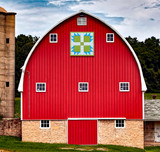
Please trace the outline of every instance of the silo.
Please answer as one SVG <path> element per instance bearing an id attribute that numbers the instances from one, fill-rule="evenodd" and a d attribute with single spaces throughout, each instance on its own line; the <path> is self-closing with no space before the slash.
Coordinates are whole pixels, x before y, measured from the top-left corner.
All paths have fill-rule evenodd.
<path id="1" fill-rule="evenodd" d="M 8 118 L 13 118 L 14 116 L 14 109 L 15 91 L 15 17 L 16 13 L 11 12 L 7 12 L 6 10 L 1 7 L 0 8 L 0 113 L 1 117 Z"/>

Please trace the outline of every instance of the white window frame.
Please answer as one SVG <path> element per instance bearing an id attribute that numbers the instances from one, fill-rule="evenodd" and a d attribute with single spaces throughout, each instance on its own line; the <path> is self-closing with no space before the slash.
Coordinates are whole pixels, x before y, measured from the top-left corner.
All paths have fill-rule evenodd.
<path id="1" fill-rule="evenodd" d="M 58 34 L 56 33 L 50 33 L 49 38 L 49 42 L 52 43 L 58 43 Z M 52 35 L 56 35 L 56 39 L 57 37 L 56 41 L 51 41 L 51 37 Z"/>
<path id="2" fill-rule="evenodd" d="M 49 121 L 49 127 L 41 127 L 41 125 L 42 121 L 45 121 L 43 120 L 40 120 L 40 129 L 50 129 L 51 127 L 51 125 L 50 120 L 46 120 Z"/>
<path id="3" fill-rule="evenodd" d="M 115 120 L 115 127 L 116 129 L 121 128 L 125 128 L 125 120 L 123 119 L 119 119 Z M 118 120 L 123 120 L 124 122 L 124 127 L 117 127 L 116 125 L 116 121 L 120 121 Z"/>
<path id="4" fill-rule="evenodd" d="M 77 25 L 80 26 L 86 26 L 87 24 L 87 17 L 77 17 Z M 78 20 L 81 19 L 79 20 L 84 19 L 86 19 L 86 23 L 84 24 L 80 24 Z M 82 22 L 82 21 L 81 20 L 81 22 Z"/>
<path id="5" fill-rule="evenodd" d="M 46 92 L 46 83 L 44 82 L 36 82 L 36 92 Z M 37 84 L 45 84 L 45 90 L 37 90 Z"/>
<path id="6" fill-rule="evenodd" d="M 130 83 L 128 82 L 119 82 L 119 91 L 122 92 L 129 92 L 130 90 Z M 123 83 L 127 83 L 128 85 L 128 90 L 121 90 L 121 84 Z"/>
<path id="7" fill-rule="evenodd" d="M 106 42 L 109 43 L 114 43 L 115 41 L 114 33 L 106 33 Z M 107 39 L 109 34 L 113 34 L 113 41 L 108 41 L 108 39 Z"/>
<path id="8" fill-rule="evenodd" d="M 78 85 L 78 92 L 89 92 L 89 83 L 87 82 L 79 82 Z M 86 90 L 80 90 L 80 84 L 82 83 L 86 83 L 88 87 L 88 89 Z"/>

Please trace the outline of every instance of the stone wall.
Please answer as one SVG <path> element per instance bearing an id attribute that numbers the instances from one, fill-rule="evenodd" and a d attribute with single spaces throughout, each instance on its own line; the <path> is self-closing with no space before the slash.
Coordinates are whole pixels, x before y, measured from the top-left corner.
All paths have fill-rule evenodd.
<path id="1" fill-rule="evenodd" d="M 19 119 L 3 119 L 5 120 L 0 120 L 0 135 L 7 136 L 14 136 L 21 137 L 21 120 Z"/>
<path id="2" fill-rule="evenodd" d="M 143 121 L 135 121 L 137 120 L 132 121 L 126 120 L 125 123 L 125 128 L 115 128 L 115 121 L 113 120 L 99 120 L 98 123 L 98 144 L 105 144 L 120 145 L 129 146 L 133 147 L 144 148 L 144 142 L 143 125 Z M 40 121 L 22 121 L 22 141 L 38 142 L 51 143 L 67 143 L 67 121 L 50 121 L 51 125 L 49 129 L 41 129 L 40 126 Z"/>
<path id="3" fill-rule="evenodd" d="M 144 148 L 144 140 L 143 125 L 143 121 L 133 120 L 134 121 L 128 120 L 126 120 L 125 123 L 125 128 L 115 128 L 115 121 L 113 120 L 99 120 L 98 123 L 98 138 L 99 144 L 106 144 L 119 145 L 135 147 L 140 148 Z"/>
<path id="4" fill-rule="evenodd" d="M 40 121 L 22 121 L 22 141 L 36 142 L 51 143 L 67 143 L 67 121 L 51 121 L 50 124 L 50 128 L 48 129 L 41 129 L 40 126 Z"/>

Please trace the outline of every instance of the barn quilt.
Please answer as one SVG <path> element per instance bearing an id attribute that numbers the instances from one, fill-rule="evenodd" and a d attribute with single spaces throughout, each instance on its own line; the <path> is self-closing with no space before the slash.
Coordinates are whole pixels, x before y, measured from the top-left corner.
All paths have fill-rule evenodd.
<path id="1" fill-rule="evenodd" d="M 70 55 L 73 56 L 94 56 L 94 33 L 92 32 L 71 32 L 70 39 L 71 43 L 70 41 L 71 45 L 70 43 L 71 46 L 70 47 Z"/>

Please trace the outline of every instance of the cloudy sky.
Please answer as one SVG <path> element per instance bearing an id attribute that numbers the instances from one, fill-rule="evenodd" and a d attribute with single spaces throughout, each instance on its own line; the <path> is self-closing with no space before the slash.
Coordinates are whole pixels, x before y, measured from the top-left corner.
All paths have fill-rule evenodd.
<path id="1" fill-rule="evenodd" d="M 112 26 L 121 33 L 124 37 L 130 36 L 133 37 L 137 37 L 141 41 L 147 38 L 153 36 L 160 38 L 160 0 L 0 0 L 0 6 L 4 8 L 8 11 L 17 13 L 16 18 L 16 35 L 23 34 L 37 36 L 41 36 L 49 29 L 55 24 L 59 21 L 72 14 L 82 9 L 100 18 Z"/>

